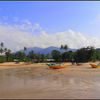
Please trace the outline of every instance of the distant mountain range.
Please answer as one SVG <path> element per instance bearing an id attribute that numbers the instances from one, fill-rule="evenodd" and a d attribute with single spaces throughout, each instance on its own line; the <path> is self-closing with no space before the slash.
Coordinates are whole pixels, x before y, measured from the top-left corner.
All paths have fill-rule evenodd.
<path id="1" fill-rule="evenodd" d="M 35 47 L 31 48 L 27 48 L 27 51 L 24 53 L 28 54 L 32 49 L 34 52 L 35 53 L 45 54 L 49 54 L 53 51 L 51 50 L 57 50 L 61 52 L 64 52 L 66 50 L 63 50 L 58 47 L 51 46 L 46 48 Z M 69 48 L 68 51 L 73 51 L 73 52 L 77 50 L 78 49 L 73 49 Z M 22 49 L 21 51 L 23 51 Z"/>

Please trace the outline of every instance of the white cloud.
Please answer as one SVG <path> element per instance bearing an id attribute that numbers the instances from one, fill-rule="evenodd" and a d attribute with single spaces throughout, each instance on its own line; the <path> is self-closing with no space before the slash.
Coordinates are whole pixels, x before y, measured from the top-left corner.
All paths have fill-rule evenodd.
<path id="1" fill-rule="evenodd" d="M 99 39 L 100 37 L 92 37 L 87 35 L 85 35 L 79 32 L 76 32 L 70 29 L 70 30 L 62 32 L 59 32 L 54 34 L 50 34 L 42 30 L 42 29 L 38 23 L 37 22 L 34 26 L 31 22 L 27 21 L 26 22 L 22 24 L 26 25 L 23 29 L 22 31 L 19 26 L 21 25 L 2 25 L 1 23 L 0 28 L 0 42 L 4 42 L 5 46 L 9 48 L 10 48 L 15 51 L 18 50 L 23 49 L 24 46 L 29 47 L 35 47 L 33 46 L 42 47 L 55 46 L 61 47 L 59 46 L 62 44 L 69 44 L 67 45 L 71 48 L 82 48 L 80 47 L 91 45 L 96 47 L 100 47 L 100 44 Z M 34 30 L 30 32 L 26 31 L 25 32 L 25 28 L 28 28 L 26 27 L 30 27 Z M 39 32 L 39 34 L 37 35 L 35 34 L 35 30 L 38 30 Z"/>

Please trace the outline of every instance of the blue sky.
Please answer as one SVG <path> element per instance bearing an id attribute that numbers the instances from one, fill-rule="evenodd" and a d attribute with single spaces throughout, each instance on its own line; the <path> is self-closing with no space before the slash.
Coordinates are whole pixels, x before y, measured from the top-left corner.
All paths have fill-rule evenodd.
<path id="1" fill-rule="evenodd" d="M 39 33 L 41 27 L 41 30 L 46 32 L 49 34 L 55 34 L 60 32 L 64 32 L 69 30 L 73 30 L 75 32 L 81 32 L 83 36 L 84 35 L 89 35 L 98 37 L 99 36 L 100 28 L 99 29 L 100 25 L 100 2 L 98 1 L 57 1 L 36 1 L 19 1 L 21 2 L 15 1 L 10 1 L 6 2 L 0 1 L 0 23 L 2 24 L 6 23 L 9 26 L 18 25 L 22 25 L 23 22 L 27 20 L 28 23 L 29 21 L 32 25 L 35 24 L 39 29 Z M 38 30 L 34 30 L 34 32 L 27 30 L 30 32 L 27 34 L 35 34 L 36 36 L 36 33 L 34 33 Z M 24 32 L 26 31 L 25 29 Z"/>
<path id="2" fill-rule="evenodd" d="M 89 24 L 94 20 L 97 15 L 100 14 L 100 2 L 87 1 L 81 2 L 83 1 L 77 2 L 79 1 L 62 1 L 56 2 L 58 1 L 53 2 L 49 1 L 45 2 L 41 1 L 35 2 L 28 1 L 20 2 L 16 1 L 12 2 L 13 1 L 9 2 L 9 1 L 7 2 L 0 2 L 0 14 L 1 18 L 3 16 L 8 18 L 8 22 L 11 23 L 14 21 L 12 19 L 16 17 L 20 19 L 20 20 L 27 19 L 33 23 L 38 23 L 46 30 L 50 33 L 54 32 L 63 31 L 64 31 L 70 28 L 78 31 L 85 32 L 89 33 L 87 32 L 95 33 L 95 31 L 93 32 L 89 31 L 92 29 L 88 26 L 94 27 L 93 26 Z"/>

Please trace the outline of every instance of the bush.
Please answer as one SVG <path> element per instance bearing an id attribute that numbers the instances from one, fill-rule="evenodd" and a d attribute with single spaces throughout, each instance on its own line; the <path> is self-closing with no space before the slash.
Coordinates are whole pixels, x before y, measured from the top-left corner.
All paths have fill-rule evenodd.
<path id="1" fill-rule="evenodd" d="M 6 62 L 5 61 L 5 57 L 4 56 L 0 56 L 0 63 Z"/>

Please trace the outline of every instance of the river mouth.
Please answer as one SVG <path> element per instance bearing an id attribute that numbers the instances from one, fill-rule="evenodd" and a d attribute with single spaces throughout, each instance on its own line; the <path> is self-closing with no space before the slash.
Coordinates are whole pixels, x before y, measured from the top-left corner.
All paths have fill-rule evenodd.
<path id="1" fill-rule="evenodd" d="M 62 98 L 70 99 L 68 98 L 74 99 L 72 98 L 81 99 L 95 99 L 99 98 L 100 100 L 100 69 L 78 68 L 74 68 L 76 67 L 62 69 L 58 70 L 54 70 L 50 69 L 46 66 L 41 66 L 43 67 L 35 67 L 17 68 L 0 70 L 0 98 L 11 98 L 9 99 L 15 98 L 19 98 L 17 99 L 24 98 L 34 98 L 32 99 L 39 98 L 44 99 L 44 98 L 48 99 L 48 98 L 52 99 L 56 98 L 56 99 L 60 98 L 64 99 Z"/>

